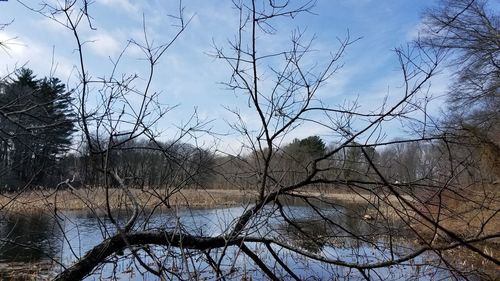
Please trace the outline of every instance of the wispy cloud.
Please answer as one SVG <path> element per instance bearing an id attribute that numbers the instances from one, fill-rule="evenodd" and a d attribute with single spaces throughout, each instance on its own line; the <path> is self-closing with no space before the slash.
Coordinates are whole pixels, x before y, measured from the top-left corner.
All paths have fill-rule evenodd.
<path id="1" fill-rule="evenodd" d="M 135 14 L 139 12 L 140 12 L 139 6 L 135 3 L 129 0 L 97 0 L 96 2 L 99 4 L 110 7 L 116 9 L 120 9 L 128 13 Z"/>
<path id="2" fill-rule="evenodd" d="M 258 56 L 290 49 L 290 32 L 299 26 L 306 32 L 306 38 L 317 35 L 312 51 L 304 64 L 304 69 L 321 68 L 338 45 L 337 36 L 342 37 L 348 28 L 352 39 L 363 35 L 363 39 L 348 47 L 338 64 L 345 64 L 318 92 L 317 98 L 332 106 L 359 99 L 360 110 L 377 110 L 388 93 L 390 102 L 401 94 L 401 77 L 391 49 L 413 38 L 419 29 L 418 9 L 425 4 L 395 0 L 390 0 L 382 5 L 376 1 L 319 1 L 318 6 L 314 11 L 318 16 L 299 16 L 292 20 L 276 21 L 277 29 L 275 36 L 259 34 Z M 158 64 L 151 89 L 161 93 L 160 103 L 171 105 L 180 104 L 179 109 L 166 120 L 159 123 L 159 127 L 167 127 L 185 120 L 195 107 L 209 119 L 216 119 L 216 130 L 225 133 L 230 130 L 222 121 L 230 118 L 222 106 L 236 107 L 240 108 L 250 128 L 258 128 L 248 106 L 248 98 L 241 95 L 234 95 L 218 82 L 226 81 L 231 77 L 230 68 L 223 62 L 207 55 L 213 51 L 213 42 L 224 48 L 225 52 L 231 53 L 227 41 L 235 38 L 238 31 L 238 14 L 227 1 L 188 0 L 184 2 L 186 19 L 194 16 L 188 27 Z M 176 20 L 168 16 L 179 12 L 178 3 L 169 1 L 97 0 L 91 7 L 93 24 L 97 30 L 91 30 L 82 23 L 80 33 L 84 46 L 87 69 L 92 77 L 104 77 L 113 67 L 107 57 L 115 59 L 130 38 L 144 42 L 142 19 L 144 15 L 149 44 L 156 46 L 169 41 L 178 29 Z M 70 31 L 45 18 L 30 14 L 13 0 L 0 11 L 0 18 L 16 18 L 14 24 L 0 34 L 0 39 L 16 38 L 10 46 L 9 56 L 0 50 L 0 59 L 4 66 L 27 63 L 41 76 L 48 74 L 52 64 L 57 67 L 57 77 L 66 80 L 78 60 L 74 38 Z M 139 48 L 130 46 L 115 73 L 139 73 L 137 88 L 141 87 L 148 70 L 147 61 Z M 274 81 L 270 66 L 280 67 L 280 60 L 261 60 L 259 67 L 262 80 L 261 90 L 266 90 Z M 304 126 L 289 136 L 302 138 L 312 134 L 328 135 L 323 128 L 316 126 Z M 232 135 L 224 138 L 223 143 L 235 145 L 237 140 Z M 433 83 L 433 89 L 443 88 L 443 83 Z M 387 12 L 389 8 L 400 12 Z"/>
<path id="3" fill-rule="evenodd" d="M 15 57 L 22 56 L 23 54 L 26 50 L 26 44 L 20 39 L 15 35 L 7 32 L 5 31 L 0 31 L 0 50 L 3 54 L 1 55 L 6 55 L 10 57 Z"/>
<path id="4" fill-rule="evenodd" d="M 9 33 L 2 31 L 0 34 L 0 42 L 5 42 L 5 49 L 0 50 L 0 57 L 5 65 L 5 68 L 0 68 L 0 77 L 5 75 L 20 67 L 28 67 L 34 69 L 39 76 L 47 76 L 52 75 L 64 79 L 70 76 L 73 67 L 71 61 L 71 60 L 59 53 L 57 48 L 42 44 L 38 42 L 15 36 Z"/>
<path id="5" fill-rule="evenodd" d="M 123 47 L 119 39 L 107 32 L 103 32 L 101 31 L 90 36 L 87 43 L 88 48 L 95 54 L 104 57 L 109 57 L 109 56 L 113 57 L 119 54 Z"/>

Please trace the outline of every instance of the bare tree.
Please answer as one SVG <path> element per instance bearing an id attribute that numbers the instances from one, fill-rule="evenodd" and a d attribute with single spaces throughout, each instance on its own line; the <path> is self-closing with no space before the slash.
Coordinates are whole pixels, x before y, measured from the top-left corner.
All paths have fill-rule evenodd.
<path id="1" fill-rule="evenodd" d="M 441 1 L 438 7 L 428 11 L 425 18 L 421 41 L 424 46 L 442 49 L 450 52 L 450 63 L 456 67 L 456 81 L 450 91 L 450 102 L 453 110 L 467 111 L 470 113 L 479 108 L 491 107 L 498 107 L 499 68 L 500 44 L 498 38 L 500 21 L 497 8 L 493 4 L 483 0 L 450 0 L 448 1 Z"/>
<path id="2" fill-rule="evenodd" d="M 270 2 L 270 7 L 253 0 L 251 4 L 243 3 L 235 4 L 240 13 L 240 25 L 237 39 L 231 43 L 233 53 L 225 53 L 223 48 L 217 48 L 216 56 L 226 61 L 234 73 L 227 85 L 236 92 L 246 95 L 261 126 L 254 130 L 245 123 L 237 110 L 233 110 L 237 121 L 234 125 L 244 137 L 244 143 L 258 160 L 250 163 L 259 180 L 258 185 L 259 201 L 239 219 L 233 231 L 234 235 L 251 228 L 253 224 L 257 225 L 262 218 L 257 215 L 271 205 L 276 208 L 283 220 L 292 226 L 302 239 L 314 242 L 318 237 L 309 235 L 286 211 L 283 202 L 286 196 L 300 198 L 327 226 L 326 245 L 337 238 L 340 230 L 346 231 L 345 227 L 333 220 L 312 202 L 318 199 L 334 208 L 337 203 L 298 192 L 317 184 L 328 183 L 330 191 L 346 188 L 357 194 L 365 191 L 376 199 L 372 202 L 377 213 L 387 221 L 388 217 L 381 206 L 387 206 L 396 217 L 406 217 L 403 221 L 415 220 L 434 230 L 434 235 L 426 239 L 423 231 L 413 228 L 414 232 L 426 246 L 400 259 L 393 257 L 401 255 L 391 253 L 392 258 L 372 263 L 350 263 L 341 259 L 328 259 L 323 256 L 309 255 L 305 256 L 331 265 L 342 266 L 358 270 L 360 275 L 368 278 L 369 269 L 401 263 L 422 253 L 433 248 L 439 233 L 466 245 L 472 251 L 495 263 L 499 262 L 441 224 L 439 215 L 435 219 L 434 214 L 417 196 L 404 189 L 411 184 L 392 183 L 383 175 L 373 160 L 373 154 L 368 153 L 368 148 L 382 144 L 376 137 L 378 127 L 388 118 L 404 118 L 411 110 L 425 110 L 419 104 L 418 99 L 441 59 L 443 53 L 411 49 L 397 49 L 396 53 L 400 61 L 404 85 L 404 98 L 392 105 L 385 105 L 379 113 L 361 113 L 351 108 L 331 107 L 314 98 L 318 90 L 338 69 L 337 63 L 345 48 L 353 42 L 348 36 L 339 41 L 340 47 L 322 67 L 307 64 L 307 56 L 311 50 L 312 41 L 304 41 L 304 34 L 298 31 L 291 36 L 291 49 L 282 51 L 273 50 L 269 53 L 257 52 L 260 38 L 273 33 L 272 21 L 281 16 L 294 16 L 297 11 L 309 10 L 309 3 L 293 8 L 289 6 L 283 7 Z M 307 173 L 300 179 L 289 186 L 273 173 L 273 161 L 285 135 L 298 126 L 318 123 L 339 137 L 339 146 L 323 155 L 312 160 L 307 164 Z M 375 173 L 369 180 L 361 180 L 357 177 L 328 177 L 328 159 L 335 157 L 346 148 L 353 153 L 358 149 Z M 253 261 L 272 278 L 278 278 L 255 256 Z M 273 86 L 262 86 L 265 72 L 272 73 Z M 351 233 L 357 240 L 367 242 L 372 234 Z M 283 247 L 301 254 L 305 254 L 282 241 L 272 241 Z M 395 229 L 388 227 L 380 230 L 392 240 Z M 352 125 L 355 121 L 369 124 L 355 131 Z M 364 173 L 351 165 L 342 167 L 352 173 Z M 313 117 L 316 111 L 327 117 L 319 121 Z M 436 185 L 429 186 L 425 189 L 442 194 Z M 295 277 L 285 266 L 284 271 Z M 352 157 L 350 163 L 360 162 Z M 281 266 L 282 261 L 275 257 Z M 282 59 L 278 64 L 274 61 Z M 423 140 L 427 138 L 424 133 Z"/>
<path id="3" fill-rule="evenodd" d="M 449 109 L 447 119 L 447 133 L 451 136 L 457 136 L 454 141 L 481 148 L 478 154 L 485 154 L 489 160 L 489 164 L 498 175 L 498 164 L 500 160 L 500 147 L 498 142 L 499 130 L 499 117 L 500 57 L 500 20 L 498 8 L 493 1 L 475 0 L 451 0 L 449 1 L 441 1 L 437 7 L 427 11 L 419 44 L 424 47 L 442 50 L 448 52 L 448 62 L 451 66 L 454 77 L 448 96 Z"/>
<path id="4" fill-rule="evenodd" d="M 87 70 L 84 41 L 79 32 L 83 24 L 93 27 L 90 2 L 68 1 L 54 5 L 47 3 L 37 12 L 58 22 L 74 35 L 78 56 L 78 84 L 75 90 L 79 103 L 79 123 L 92 169 L 100 173 L 100 181 L 105 193 L 105 220 L 100 218 L 90 197 L 79 197 L 94 214 L 103 236 L 92 249 L 81 256 L 74 251 L 76 262 L 64 266 L 55 280 L 80 280 L 108 264 L 115 265 L 110 274 L 116 274 L 117 263 L 130 260 L 136 268 L 162 279 L 203 279 L 209 276 L 222 280 L 252 277 L 276 280 L 330 279 L 351 278 L 359 279 L 438 278 L 467 278 L 476 272 L 460 265 L 453 255 L 457 252 L 470 254 L 484 263 L 498 267 L 500 261 L 487 248 L 500 237 L 500 232 L 489 227 L 498 220 L 498 198 L 464 195 L 456 176 L 464 171 L 448 158 L 450 143 L 441 135 L 424 132 L 404 140 L 387 141 L 380 137 L 381 125 L 391 120 L 412 123 L 411 113 L 418 111 L 427 117 L 424 104 L 429 83 L 443 57 L 442 51 L 408 47 L 394 50 L 401 68 L 402 94 L 400 100 L 383 103 L 377 111 L 361 112 L 356 105 L 348 106 L 327 104 L 317 97 L 323 86 L 341 70 L 341 59 L 347 47 L 357 41 L 348 34 L 338 40 L 337 49 L 321 61 L 311 63 L 314 41 L 298 28 L 291 34 L 290 45 L 282 50 L 265 50 L 266 40 L 277 34 L 276 20 L 292 20 L 299 14 L 313 12 L 314 2 L 232 1 L 239 16 L 235 38 L 225 48 L 215 43 L 213 55 L 227 64 L 233 73 L 224 84 L 248 103 L 259 125 L 248 124 L 237 107 L 228 109 L 234 114 L 234 122 L 229 125 L 241 134 L 242 153 L 224 158 L 232 169 L 221 173 L 227 185 L 249 186 L 256 195 L 251 202 L 242 203 L 240 209 L 227 220 L 221 215 L 217 217 L 221 226 L 214 231 L 204 227 L 204 222 L 191 224 L 175 212 L 173 222 L 155 221 L 153 215 L 171 208 L 170 200 L 192 184 L 204 187 L 205 183 L 195 176 L 201 171 L 189 165 L 199 162 L 202 156 L 178 157 L 168 149 L 198 134 L 205 124 L 193 113 L 192 123 L 179 127 L 179 132 L 170 143 L 162 143 L 153 129 L 156 122 L 168 114 L 168 109 L 157 103 L 157 93 L 150 88 L 160 59 L 185 30 L 188 23 L 180 6 L 176 32 L 171 41 L 155 45 L 145 32 L 143 41 L 130 40 L 129 44 L 141 48 L 150 71 L 145 76 L 146 84 L 136 83 L 140 74 L 121 75 L 117 74 L 120 58 L 114 61 L 113 72 L 106 78 L 95 78 Z M 410 175 L 404 182 L 391 179 L 376 156 L 377 147 L 418 142 L 433 142 L 442 152 L 438 162 L 444 167 L 433 173 L 417 173 L 415 167 L 406 167 Z M 144 175 L 127 173 L 126 169 L 118 169 L 117 155 L 142 150 L 156 151 L 176 165 L 176 175 L 142 190 L 134 189 L 134 181 Z M 285 144 L 293 130 L 312 125 L 320 125 L 336 138 L 336 146 L 300 160 L 301 173 L 295 173 L 296 166 L 280 165 L 280 159 L 287 153 Z M 479 221 L 455 212 L 450 198 L 469 204 L 473 209 L 484 211 Z M 124 206 L 125 219 L 113 209 L 112 186 L 118 186 L 123 195 L 119 203 Z M 475 223 L 467 234 L 451 224 L 457 220 Z M 59 185 L 79 195 L 70 178 Z M 89 96 L 97 93 L 102 102 L 92 107 Z M 66 215 L 54 206 L 52 213 L 60 219 Z M 155 202 L 151 208 L 144 208 L 143 197 Z M 283 179 L 292 171 L 296 177 L 291 181 Z M 131 102 L 139 96 L 140 103 Z M 141 138 L 146 139 L 147 143 L 136 141 Z M 426 125 L 426 119 L 416 123 Z"/>

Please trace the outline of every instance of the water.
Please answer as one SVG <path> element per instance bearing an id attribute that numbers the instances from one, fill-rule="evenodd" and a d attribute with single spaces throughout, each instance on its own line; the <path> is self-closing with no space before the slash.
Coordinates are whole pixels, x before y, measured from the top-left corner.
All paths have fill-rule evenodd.
<path id="1" fill-rule="evenodd" d="M 288 205 L 283 211 L 292 224 L 285 222 L 276 208 L 267 208 L 251 222 L 252 226 L 249 235 L 276 239 L 310 254 L 353 263 L 371 263 L 406 254 L 417 247 L 402 229 L 398 222 L 381 225 L 358 219 L 363 211 L 364 206 L 335 207 L 327 206 L 320 211 L 331 223 L 326 223 L 314 210 L 306 206 Z M 54 260 L 65 265 L 70 265 L 99 242 L 115 233 L 116 229 L 107 217 L 83 212 L 63 212 L 56 217 L 42 214 L 5 216 L 0 225 L 0 237 L 5 237 L 11 242 L 0 243 L 0 263 L 34 263 Z M 190 233 L 208 236 L 214 236 L 224 233 L 234 225 L 236 219 L 246 210 L 242 207 L 228 208 L 169 210 L 141 217 L 137 230 L 180 229 Z M 199 252 L 182 252 L 175 248 L 163 247 L 149 247 L 148 251 L 154 254 L 155 258 L 150 257 L 144 250 L 137 249 L 136 254 L 153 268 L 158 261 L 171 271 L 170 275 L 174 280 L 177 273 L 180 278 L 188 279 L 195 278 L 207 280 L 215 280 L 214 273 L 209 265 Z M 321 263 L 295 254 L 273 244 L 273 249 L 300 278 L 305 280 L 362 279 L 361 274 L 358 270 Z M 437 262 L 433 253 L 426 253 L 406 264 L 366 271 L 370 278 L 386 280 L 407 280 L 412 277 L 419 280 L 448 278 L 451 274 L 447 270 L 428 265 Z M 109 278 L 115 275 L 122 280 L 158 280 L 155 276 L 138 266 L 137 259 L 131 258 L 131 252 L 127 250 L 122 254 L 110 258 L 107 264 L 97 269 L 87 280 L 98 280 Z M 222 268 L 228 275 L 228 280 L 240 280 L 244 277 L 251 277 L 255 280 L 266 279 L 254 267 L 248 257 L 240 253 L 236 247 L 227 249 L 221 261 Z M 262 245 L 248 243 L 249 247 L 262 258 L 264 262 L 272 267 L 275 263 L 269 251 Z M 210 254 L 216 260 L 220 257 L 222 250 L 215 250 Z M 123 222 L 127 218 L 126 214 L 117 214 L 118 220 Z M 284 278 L 288 276 L 284 270 L 276 272 Z M 60 266 L 54 265 L 51 270 L 59 270 Z M 304 232 L 299 232 L 295 226 L 299 226 Z M 354 234 L 363 239 L 353 239 Z M 387 245 L 392 245 L 392 252 Z"/>

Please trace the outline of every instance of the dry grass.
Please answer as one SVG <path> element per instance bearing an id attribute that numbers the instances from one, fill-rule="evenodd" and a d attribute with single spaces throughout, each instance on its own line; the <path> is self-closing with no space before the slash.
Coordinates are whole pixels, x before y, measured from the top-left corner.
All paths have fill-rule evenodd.
<path id="1" fill-rule="evenodd" d="M 20 262 L 16 262 L 0 263 L 0 279 L 3 280 L 17 281 L 36 280 L 50 280 L 54 277 L 53 270 L 54 264 L 48 261 L 41 261 L 32 263 Z"/>
<path id="2" fill-rule="evenodd" d="M 109 189 L 107 198 L 105 188 L 86 188 L 84 189 L 67 189 L 63 190 L 45 189 L 39 189 L 16 193 L 8 193 L 0 194 L 0 210 L 18 212 L 31 212 L 60 210 L 83 210 L 87 209 L 98 210 L 106 210 L 106 204 L 108 199 L 111 209 L 124 209 L 132 207 L 123 189 Z M 168 189 L 130 189 L 141 208 L 150 208 L 159 206 L 170 207 L 209 207 L 232 206 L 253 202 L 257 197 L 257 192 L 232 189 L 191 189 L 187 188 L 174 192 Z M 345 202 L 358 204 L 372 200 L 371 196 L 352 193 L 329 193 L 301 192 L 298 194 L 318 197 L 324 200 Z M 392 201 L 396 198 L 388 198 Z"/>
<path id="3" fill-rule="evenodd" d="M 429 216 L 439 221 L 440 225 L 464 237 L 468 237 L 480 235 L 488 235 L 498 233 L 500 226 L 500 214 L 499 210 L 500 204 L 500 194 L 497 190 L 479 191 L 470 190 L 459 196 L 456 195 L 444 196 L 441 202 L 432 202 L 435 203 L 424 210 Z"/>
<path id="4" fill-rule="evenodd" d="M 109 189 L 107 198 L 105 189 L 101 188 L 89 188 L 91 189 L 65 190 L 46 190 L 42 189 L 29 191 L 20 193 L 12 193 L 0 194 L 0 210 L 15 212 L 31 212 L 61 210 L 106 210 L 107 201 L 113 210 L 132 208 L 132 206 L 124 191 L 120 189 Z M 237 205 L 254 200 L 256 197 L 255 193 L 239 191 L 240 190 L 206 190 L 186 189 L 176 192 L 167 189 L 153 190 L 147 190 L 131 189 L 131 192 L 141 208 L 151 208 L 160 206 L 169 207 L 213 207 Z"/>

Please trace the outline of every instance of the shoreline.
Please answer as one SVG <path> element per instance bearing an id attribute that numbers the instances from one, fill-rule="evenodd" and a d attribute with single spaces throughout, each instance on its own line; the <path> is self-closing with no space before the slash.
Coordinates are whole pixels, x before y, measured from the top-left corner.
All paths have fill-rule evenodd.
<path id="1" fill-rule="evenodd" d="M 0 194 L 0 213 L 17 212 L 21 215 L 26 214 L 33 214 L 37 211 L 42 215 L 46 212 L 52 212 L 56 206 L 58 211 L 71 212 L 91 211 L 99 213 L 106 212 L 105 203 L 104 189 L 100 188 L 93 189 L 67 190 L 34 190 L 19 194 L 14 193 L 6 194 Z M 238 190 L 216 189 L 185 189 L 180 192 L 172 195 L 169 199 L 169 204 L 174 208 L 210 208 L 236 206 L 243 206 L 253 203 L 257 196 L 256 192 Z M 49 261 L 44 260 L 39 262 L 0 262 L 0 279 L 5 278 L 19 277 L 22 279 L 9 279 L 12 280 L 23 280 L 42 275 L 50 278 L 47 269 L 57 265 Z M 367 204 L 377 199 L 375 194 L 358 194 L 354 192 L 325 193 L 298 191 L 293 194 L 304 196 L 309 196 L 351 206 L 350 204 Z M 152 195 L 160 196 L 168 195 L 168 190 L 131 190 L 137 198 L 144 210 L 149 210 L 157 204 L 162 204 L 161 208 L 166 208 L 162 201 Z M 415 220 L 409 227 L 418 232 L 424 239 L 444 244 L 449 243 L 444 234 L 438 233 L 438 239 L 432 239 L 433 235 L 430 227 Z M 378 211 L 370 207 L 359 213 L 359 220 L 363 219 L 363 214 L 368 214 L 372 216 L 368 223 L 374 223 L 378 221 L 376 211 L 384 215 L 386 219 L 397 219 L 396 213 L 403 211 L 390 209 L 380 205 Z M 130 206 L 124 203 L 126 198 L 122 190 L 113 189 L 109 191 L 111 200 L 115 207 L 112 211 L 130 210 Z M 467 231 L 471 226 L 465 227 L 462 221 L 457 221 L 455 225 L 450 223 L 449 228 L 459 234 L 470 235 Z M 461 248 L 457 248 L 448 253 L 458 256 L 462 259 L 473 260 L 477 257 Z M 482 247 L 488 247 L 494 251 L 494 256 L 498 253 L 495 249 L 500 241 L 496 239 L 477 244 Z M 393 196 L 382 197 L 388 204 L 397 203 L 397 199 Z M 95 200 L 91 205 L 84 205 L 82 199 Z M 412 239 L 411 242 L 415 243 L 416 247 L 420 247 L 419 241 Z M 484 229 L 485 233 L 495 232 L 495 229 Z M 5 203 L 14 198 L 16 199 L 6 206 Z M 411 217 L 413 214 L 405 213 Z M 17 269 L 15 271 L 9 270 L 13 268 Z"/>
<path id="2" fill-rule="evenodd" d="M 84 189 L 67 189 L 63 190 L 47 189 L 37 189 L 21 192 L 12 192 L 0 194 L 0 212 L 15 212 L 24 213 L 46 211 L 50 212 L 55 210 L 62 211 L 107 210 L 106 193 L 104 188 L 88 188 Z M 206 208 L 245 205 L 251 204 L 257 199 L 258 193 L 252 190 L 226 189 L 200 189 L 187 188 L 173 192 L 168 189 L 130 189 L 140 208 L 147 209 L 161 207 L 161 208 L 180 207 Z M 316 198 L 320 200 L 324 199 L 356 204 L 373 202 L 377 197 L 373 194 L 363 194 L 352 192 L 335 192 L 328 193 L 297 191 L 291 194 Z M 132 206 L 123 190 L 116 188 L 108 189 L 110 209 L 115 210 L 130 209 Z M 398 200 L 394 195 L 390 195 L 383 199 L 395 204 Z M 404 195 L 407 200 L 413 200 L 410 196 Z"/>
<path id="3" fill-rule="evenodd" d="M 0 194 L 0 212 L 8 211 L 23 213 L 21 212 L 55 211 L 53 210 L 64 211 L 107 210 L 106 192 L 104 188 L 90 188 L 88 189 L 67 189 L 63 190 L 47 189 L 32 190 L 24 192 L 16 192 Z M 150 190 L 130 189 L 140 208 L 171 207 L 212 207 L 233 206 L 252 202 L 256 197 L 256 193 L 252 192 L 236 190 L 214 189 L 184 189 L 180 191 L 172 192 L 172 190 L 164 189 Z M 130 209 L 132 206 L 124 191 L 120 189 L 114 188 L 108 190 L 110 210 Z"/>
<path id="4" fill-rule="evenodd" d="M 0 194 L 0 215 L 18 215 L 38 213 L 43 214 L 50 214 L 56 212 L 90 212 L 98 215 L 107 213 L 106 193 L 104 188 L 88 188 L 86 189 L 67 189 L 63 190 L 47 189 L 38 189 L 17 193 L 8 193 Z M 198 189 L 186 188 L 175 192 L 168 189 L 130 189 L 142 211 L 164 210 L 180 208 L 214 208 L 244 206 L 254 204 L 258 196 L 256 191 L 232 189 Z M 419 219 L 415 212 L 402 205 L 395 195 L 381 195 L 341 191 L 340 192 L 294 191 L 294 195 L 314 198 L 319 205 L 323 199 L 331 203 L 348 204 L 366 204 L 367 206 L 363 213 L 358 214 L 360 219 L 377 220 L 381 216 L 386 219 L 399 220 L 404 215 L 414 228 L 418 228 L 431 236 L 433 227 L 424 221 Z M 481 227 L 481 217 L 491 217 L 492 223 L 482 230 L 486 233 L 495 233 L 494 229 L 500 225 L 499 214 L 493 214 L 488 210 L 482 210 L 478 213 L 473 206 L 461 205 L 455 202 L 440 221 L 440 224 L 458 233 L 468 236 L 470 232 Z M 122 189 L 109 189 L 109 203 L 111 211 L 116 212 L 132 210 L 132 205 Z M 404 199 L 415 204 L 417 208 L 431 216 L 433 210 L 409 195 L 403 195 Z M 303 200 L 291 197 L 289 204 L 303 204 Z M 451 210 L 460 211 L 460 216 L 450 212 Z"/>

